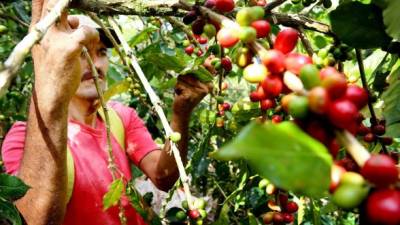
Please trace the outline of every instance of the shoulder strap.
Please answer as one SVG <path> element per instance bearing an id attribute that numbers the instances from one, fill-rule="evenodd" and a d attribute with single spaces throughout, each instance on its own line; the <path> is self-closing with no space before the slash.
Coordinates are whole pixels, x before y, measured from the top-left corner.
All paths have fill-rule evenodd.
<path id="1" fill-rule="evenodd" d="M 122 120 L 118 114 L 113 108 L 109 107 L 108 109 L 108 113 L 110 122 L 110 128 L 111 134 L 115 137 L 117 141 L 120 145 L 123 150 L 125 150 L 125 131 Z M 74 171 L 75 173 L 74 163 L 71 151 L 67 145 L 67 198 L 67 202 L 69 202 L 72 196 L 73 189 L 74 185 Z M 105 120 L 104 110 L 101 107 L 98 111 L 98 112 L 104 122 Z"/>
<path id="2" fill-rule="evenodd" d="M 71 151 L 67 144 L 67 203 L 68 203 L 72 196 L 73 189 L 74 185 L 74 178 L 75 180 L 74 171 L 74 163 Z"/>
<path id="3" fill-rule="evenodd" d="M 116 111 L 113 108 L 109 107 L 108 108 L 108 112 L 110 123 L 110 130 L 112 134 L 123 149 L 125 150 L 125 131 L 123 123 L 120 117 Z M 105 117 L 104 112 L 102 108 L 101 107 L 98 111 L 99 114 L 103 120 L 104 121 L 105 121 Z"/>

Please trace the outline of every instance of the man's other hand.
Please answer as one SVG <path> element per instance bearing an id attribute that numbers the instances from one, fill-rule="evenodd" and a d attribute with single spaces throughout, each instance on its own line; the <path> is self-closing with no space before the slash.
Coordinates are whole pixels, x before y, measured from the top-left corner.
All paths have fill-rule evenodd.
<path id="1" fill-rule="evenodd" d="M 211 92 L 213 87 L 211 83 L 202 83 L 196 78 L 192 75 L 182 75 L 178 77 L 178 81 L 175 88 L 175 96 L 173 106 L 173 113 L 180 115 L 189 115 L 195 106 L 210 92 Z"/>

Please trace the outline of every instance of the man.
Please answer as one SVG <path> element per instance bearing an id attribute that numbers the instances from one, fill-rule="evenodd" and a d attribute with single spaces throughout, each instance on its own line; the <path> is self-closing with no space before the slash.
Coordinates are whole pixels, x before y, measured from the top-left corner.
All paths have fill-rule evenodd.
<path id="1" fill-rule="evenodd" d="M 111 175 L 108 169 L 105 123 L 97 113 L 99 105 L 98 96 L 87 60 L 82 53 L 82 48 L 86 46 L 100 76 L 100 85 L 104 90 L 108 63 L 105 40 L 100 40 L 98 32 L 92 26 L 79 25 L 80 20 L 75 17 L 69 17 L 64 12 L 59 21 L 50 28 L 40 43 L 33 48 L 32 55 L 34 63 L 35 79 L 27 123 L 15 123 L 7 136 L 2 147 L 3 158 L 7 171 L 20 177 L 31 187 L 23 198 L 15 203 L 28 224 L 86 224 L 119 224 L 118 208 L 114 207 L 104 212 L 102 204 L 102 198 L 112 180 Z M 112 103 L 111 106 L 121 118 L 125 129 L 125 150 L 123 150 L 114 137 L 112 141 L 113 151 L 118 169 L 122 172 L 125 180 L 131 178 L 129 167 L 129 159 L 139 167 L 160 190 L 168 190 L 175 182 L 179 175 L 173 156 L 167 153 L 170 147 L 167 143 L 162 151 L 156 147 L 143 123 L 134 110 L 117 103 Z M 182 134 L 181 140 L 178 144 L 182 158 L 186 159 L 188 123 L 191 111 L 209 91 L 209 86 L 200 82 L 189 76 L 178 79 L 177 92 L 173 104 L 172 129 Z M 51 0 L 32 0 L 32 26 L 45 16 L 57 1 Z M 75 167 L 74 187 L 71 199 L 66 197 L 67 189 L 67 145 L 71 151 Z M 129 224 L 145 224 L 126 200 L 122 199 Z"/>

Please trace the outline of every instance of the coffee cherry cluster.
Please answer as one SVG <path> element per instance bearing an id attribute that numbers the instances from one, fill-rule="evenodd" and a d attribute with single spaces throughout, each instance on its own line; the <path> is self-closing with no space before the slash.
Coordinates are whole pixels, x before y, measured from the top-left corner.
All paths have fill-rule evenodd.
<path id="1" fill-rule="evenodd" d="M 265 213 L 261 216 L 264 224 L 278 224 L 280 225 L 285 224 L 289 224 L 293 222 L 295 217 L 295 214 L 298 210 L 298 206 L 296 202 L 289 200 L 290 196 L 288 193 L 282 190 L 278 189 L 266 179 L 262 179 L 259 183 L 259 188 L 266 188 L 266 194 L 267 194 L 276 200 L 268 200 L 267 203 L 268 208 L 272 210 Z"/>
<path id="2" fill-rule="evenodd" d="M 359 173 L 355 172 L 348 172 L 341 166 L 334 164 L 332 168 L 330 190 L 333 195 L 332 199 L 335 204 L 344 209 L 350 210 L 365 202 L 361 207 L 365 208 L 366 214 L 366 219 L 374 224 L 394 225 L 400 223 L 400 191 L 396 185 L 399 180 L 399 172 L 393 159 L 387 155 L 381 154 L 376 155 L 372 155 L 364 164 Z M 372 186 L 372 192 L 368 192 Z"/>
<path id="3" fill-rule="evenodd" d="M 182 201 L 181 205 L 183 210 L 180 210 L 176 211 L 175 215 L 175 219 L 180 222 L 185 222 L 185 224 L 187 224 L 186 222 L 189 222 L 189 224 L 194 224 L 199 225 L 203 224 L 203 220 L 207 217 L 207 213 L 205 210 L 207 203 L 204 199 L 200 198 L 195 200 L 193 203 L 194 209 L 189 209 L 188 203 L 186 200 Z"/>
<path id="4" fill-rule="evenodd" d="M 263 7 L 259 6 L 255 6 L 251 7 L 247 7 L 240 9 L 236 15 L 236 22 L 240 25 L 240 29 L 228 27 L 224 27 L 219 30 L 217 34 L 217 41 L 222 47 L 229 48 L 235 45 L 239 40 L 244 43 L 248 43 L 252 42 L 258 38 L 265 38 L 269 34 L 270 30 L 270 26 L 269 22 L 263 19 L 265 13 Z"/>
<path id="5" fill-rule="evenodd" d="M 379 141 L 382 145 L 391 145 L 393 142 L 393 137 L 383 136 L 385 134 L 386 130 L 385 124 L 385 120 L 372 121 L 371 119 L 371 126 L 368 127 L 363 124 L 359 126 L 357 131 L 357 135 L 362 136 L 364 141 L 368 143 L 371 143 Z"/>
<path id="6" fill-rule="evenodd" d="M 345 76 L 332 67 L 326 67 L 319 71 L 315 65 L 309 64 L 302 67 L 298 74 L 308 94 L 299 96 L 294 94 L 286 95 L 282 100 L 283 107 L 291 116 L 295 118 L 298 125 L 313 137 L 326 145 L 335 159 L 339 147 L 334 137 L 333 129 L 345 129 L 355 135 L 362 121 L 362 117 L 359 112 L 368 102 L 368 93 L 362 88 L 355 85 L 348 85 Z"/>

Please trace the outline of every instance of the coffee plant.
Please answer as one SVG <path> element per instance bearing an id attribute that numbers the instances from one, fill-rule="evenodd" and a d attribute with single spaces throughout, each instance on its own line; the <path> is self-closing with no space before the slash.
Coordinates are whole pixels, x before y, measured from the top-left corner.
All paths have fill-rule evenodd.
<path id="1" fill-rule="evenodd" d="M 123 1 L 126 5 L 112 5 L 111 1 L 100 0 L 110 8 L 102 8 L 94 0 L 72 1 L 70 13 L 83 13 L 87 10 L 97 13 L 106 24 L 108 15 L 113 14 L 146 77 L 163 103 L 162 108 L 170 117 L 175 84 L 179 75 L 193 74 L 201 81 L 214 83 L 214 91 L 198 105 L 191 118 L 188 162 L 186 170 L 190 177 L 190 188 L 194 201 L 189 203 L 185 200 L 172 208 L 164 206 L 148 224 L 210 224 L 214 225 L 237 224 L 376 224 L 395 225 L 400 223 L 399 145 L 400 141 L 400 27 L 400 1 L 379 0 L 222 0 L 159 2 L 151 5 L 138 1 Z M 161 121 L 152 108 L 146 91 L 127 65 L 122 62 L 117 50 L 109 50 L 110 66 L 107 77 L 109 89 L 104 93 L 106 99 L 113 98 L 135 108 L 156 141 L 162 144 L 166 138 Z M 33 79 L 32 61 L 28 56 L 7 91 L 0 100 L 0 133 L 2 140 L 14 121 L 25 120 Z M 19 0 L 0 2 L 0 62 L 5 62 L 16 44 L 27 34 L 30 21 L 30 1 Z M 0 222 L 7 224 L 22 224 L 22 219 L 12 202 L 23 196 L 29 187 L 16 177 L 1 173 L 0 186 Z M 125 188 L 133 206 L 144 217 L 148 213 L 142 206 L 132 181 Z M 180 190 L 183 182 L 178 181 L 165 200 L 170 201 L 173 193 Z M 121 197 L 121 189 L 117 199 L 105 196 L 104 202 L 110 205 Z M 175 142 L 180 140 L 180 133 L 172 133 L 168 138 Z M 137 168 L 131 168 L 136 177 L 142 174 Z M 152 199 L 150 194 L 142 197 L 150 204 Z M 112 187 L 110 192 L 119 193 Z M 0 64 L 0 71 L 6 67 Z"/>

